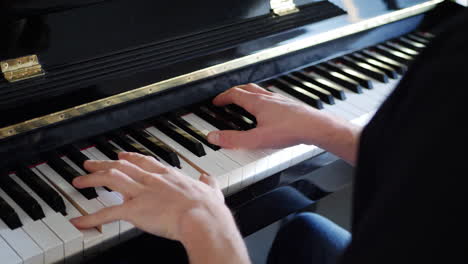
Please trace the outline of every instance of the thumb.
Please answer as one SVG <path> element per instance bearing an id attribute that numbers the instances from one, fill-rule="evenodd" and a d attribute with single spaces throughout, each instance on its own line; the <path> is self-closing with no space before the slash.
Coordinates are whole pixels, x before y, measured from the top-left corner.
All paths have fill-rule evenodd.
<path id="1" fill-rule="evenodd" d="M 226 130 L 220 131 L 213 131 L 208 134 L 208 141 L 212 144 L 217 145 L 224 148 L 245 148 L 252 149 L 258 147 L 261 139 L 259 135 L 259 128 L 255 128 L 247 131 Z"/>

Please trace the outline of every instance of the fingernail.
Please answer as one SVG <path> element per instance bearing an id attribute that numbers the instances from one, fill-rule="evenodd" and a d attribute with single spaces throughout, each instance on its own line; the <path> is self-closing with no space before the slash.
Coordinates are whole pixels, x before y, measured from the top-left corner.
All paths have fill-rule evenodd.
<path id="1" fill-rule="evenodd" d="M 79 184 L 81 180 L 81 177 L 75 177 L 77 178 L 73 179 L 72 184 L 77 187 L 78 187 Z"/>
<path id="2" fill-rule="evenodd" d="M 212 132 L 208 134 L 208 141 L 213 144 L 219 144 L 219 133 L 213 132 Z"/>
<path id="3" fill-rule="evenodd" d="M 79 222 L 79 218 L 77 217 L 75 218 L 70 219 L 70 222 L 74 225 L 75 225 Z"/>

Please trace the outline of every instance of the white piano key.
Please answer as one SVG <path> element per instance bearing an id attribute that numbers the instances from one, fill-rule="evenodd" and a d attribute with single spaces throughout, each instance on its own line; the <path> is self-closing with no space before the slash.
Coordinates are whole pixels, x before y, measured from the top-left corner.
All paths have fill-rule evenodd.
<path id="1" fill-rule="evenodd" d="M 16 252 L 7 243 L 0 235 L 0 260 L 1 258 L 3 264 L 19 264 L 23 263 L 22 259 L 18 256 Z"/>
<path id="2" fill-rule="evenodd" d="M 105 224 L 106 229 L 103 232 L 103 241 L 101 245 L 101 249 L 105 250 L 118 244 L 120 231 L 120 225 L 119 221 L 115 221 Z M 97 200 L 103 208 L 109 207 L 115 205 L 120 204 L 124 201 L 117 195 L 108 192 L 101 187 L 94 188 L 98 194 Z M 67 157 L 63 155 L 62 159 L 71 167 L 81 175 L 88 175 L 82 169 Z M 87 156 L 89 155 L 88 152 L 84 151 L 83 154 Z M 102 192 L 98 193 L 98 188 Z"/>
<path id="3" fill-rule="evenodd" d="M 375 83 L 374 85 L 374 89 L 381 92 L 383 95 L 385 99 L 392 93 L 394 89 L 398 84 L 400 82 L 401 78 L 396 78 L 398 79 L 389 79 L 389 82 L 387 83 Z"/>
<path id="4" fill-rule="evenodd" d="M 14 209 L 23 225 L 21 228 L 25 231 L 38 246 L 42 249 L 45 263 L 53 263 L 64 260 L 64 252 L 63 245 L 60 239 L 40 220 L 34 221 L 28 214 L 9 197 L 4 191 L 0 189 L 0 196 Z"/>
<path id="5" fill-rule="evenodd" d="M 112 160 L 100 151 L 96 148 L 98 147 L 93 146 L 86 149 L 86 150 L 87 151 L 82 151 L 86 156 L 86 152 L 90 155 L 88 158 L 98 160 Z M 118 148 L 120 148 L 119 145 Z M 123 151 L 122 148 L 121 150 Z"/>
<path id="6" fill-rule="evenodd" d="M 223 149 L 219 149 L 221 150 L 216 151 L 217 156 L 223 159 L 228 159 L 236 162 L 240 166 L 241 170 L 237 170 L 237 172 L 232 174 L 227 185 L 225 190 L 225 194 L 228 195 L 239 190 L 240 189 L 243 178 L 255 172 L 255 168 L 248 164 L 251 162 L 242 161 L 237 159 L 233 159 L 232 155 L 228 157 Z M 194 114 L 189 114 L 182 117 L 185 121 L 190 123 L 193 127 L 197 129 L 201 132 L 206 135 L 211 131 L 218 130 L 213 127 L 209 130 L 208 126 L 204 126 L 201 119 L 197 120 Z M 244 160 L 245 159 L 249 160 L 249 156 L 244 156 Z"/>
<path id="7" fill-rule="evenodd" d="M 123 197 L 120 193 L 113 191 L 109 192 L 103 188 L 97 188 L 98 195 L 103 198 L 108 206 L 123 204 Z M 127 240 L 141 233 L 141 231 L 137 229 L 134 225 L 127 221 L 120 220 L 120 229 L 119 240 L 122 241 Z M 111 160 L 109 158 L 95 147 L 91 147 L 82 152 L 89 158 L 97 160 Z M 113 196 L 117 196 L 117 200 L 115 197 Z"/>
<path id="8" fill-rule="evenodd" d="M 80 193 L 71 185 L 49 166 L 45 163 L 44 163 L 37 166 L 36 167 L 60 193 L 71 205 L 66 207 L 73 207 L 80 212 L 73 217 L 76 217 L 85 214 L 91 214 L 100 210 L 105 207 L 95 199 L 89 200 Z M 99 252 L 101 243 L 105 234 L 109 232 L 107 224 L 103 224 L 100 231 L 96 230 L 96 232 L 91 231 L 83 233 L 84 235 L 84 250 L 85 256 L 96 254 Z M 70 212 L 67 216 L 67 218 L 72 215 Z"/>
<path id="9" fill-rule="evenodd" d="M 32 264 L 44 264 L 44 257 L 42 249 L 37 245 L 25 231 L 21 228 L 17 228 L 12 231 L 0 218 L 0 237 L 4 239 L 9 246 L 16 252 L 18 256 L 22 259 L 23 263 Z"/>
<path id="10" fill-rule="evenodd" d="M 180 155 L 184 157 L 204 171 L 210 175 L 220 178 L 225 177 L 230 177 L 230 172 L 221 167 L 215 162 L 209 160 L 206 156 L 200 157 L 195 155 L 176 142 L 156 128 L 154 127 L 150 127 L 145 130 L 157 138 L 162 141 L 170 147 Z"/>
<path id="11" fill-rule="evenodd" d="M 365 88 L 362 89 L 364 93 L 358 94 L 345 88 L 344 90 L 343 88 L 346 98 L 346 102 L 361 110 L 365 111 L 366 113 L 369 112 L 373 111 L 378 108 L 379 104 L 381 103 L 375 100 L 375 99 L 368 96 L 365 92 Z"/>
<path id="12" fill-rule="evenodd" d="M 67 263 L 81 261 L 80 257 L 83 252 L 83 236 L 82 232 L 72 225 L 66 217 L 61 214 L 56 212 L 41 198 L 30 190 L 30 194 L 37 200 L 42 207 L 46 216 L 43 220 L 46 225 L 62 240 L 64 248 L 64 256 Z M 73 215 L 73 211 L 77 212 L 66 199 L 62 196 L 65 203 L 67 215 Z M 35 168 L 31 168 L 32 172 L 42 179 L 47 182 L 43 175 Z M 24 189 L 29 191 L 28 187 L 18 177 L 17 181 Z M 72 259 L 76 261 L 69 261 Z M 52 185 L 51 187 L 55 189 Z"/>
<path id="13" fill-rule="evenodd" d="M 206 154 L 206 159 L 215 162 L 220 167 L 230 172 L 231 173 L 229 177 L 229 182 L 225 181 L 223 185 L 227 184 L 229 186 L 236 182 L 241 182 L 244 176 L 245 171 L 248 171 L 248 168 L 246 168 L 247 162 L 239 162 L 239 160 L 234 159 L 223 154 L 222 150 L 215 151 L 209 147 L 200 142 L 203 146 L 205 150 Z M 208 133 L 199 128 L 201 127 L 193 126 L 202 132 L 206 134 Z M 220 187 L 223 189 L 225 186 Z M 226 192 L 230 192 L 227 189 Z"/>
<path id="14" fill-rule="evenodd" d="M 217 152 L 234 161 L 243 166 L 243 171 L 241 179 L 238 175 L 234 175 L 232 179 L 230 179 L 229 188 L 227 192 L 228 195 L 237 192 L 250 182 L 254 182 L 257 174 L 266 169 L 269 157 L 264 153 L 257 150 L 231 149 L 220 148 Z M 212 131 L 218 131 L 218 129 L 193 113 L 182 116 L 182 118 L 206 135 Z"/>

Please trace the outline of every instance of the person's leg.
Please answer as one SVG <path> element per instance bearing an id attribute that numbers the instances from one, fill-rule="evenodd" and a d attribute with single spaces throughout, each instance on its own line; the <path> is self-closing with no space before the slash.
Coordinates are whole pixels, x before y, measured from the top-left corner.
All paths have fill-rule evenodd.
<path id="1" fill-rule="evenodd" d="M 277 264 L 284 263 L 299 264 L 303 263 L 322 264 L 331 264 L 336 263 L 339 257 L 344 251 L 350 241 L 351 237 L 350 233 L 326 218 L 314 213 L 300 213 L 294 217 L 281 227 L 274 241 L 268 257 L 268 264 Z"/>

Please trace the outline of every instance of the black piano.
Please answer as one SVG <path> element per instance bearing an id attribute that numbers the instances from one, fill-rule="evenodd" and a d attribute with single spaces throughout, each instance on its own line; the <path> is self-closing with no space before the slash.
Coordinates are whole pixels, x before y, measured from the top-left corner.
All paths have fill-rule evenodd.
<path id="1" fill-rule="evenodd" d="M 123 0 L 16 0 L 0 0 L 0 67 L 0 258 L 2 263 L 136 263 L 151 258 L 168 260 L 171 264 L 188 261 L 180 243 L 144 234 L 129 223 L 121 221 L 90 230 L 77 230 L 67 221 L 71 218 L 123 202 L 121 196 L 107 188 L 76 189 L 70 184 L 73 178 L 86 173 L 82 164 L 86 159 L 116 159 L 120 151 L 132 151 L 152 156 L 194 178 L 205 172 L 217 178 L 243 235 L 246 236 L 291 213 L 303 210 L 335 190 L 311 179 L 312 172 L 335 161 L 336 157 L 315 146 L 301 145 L 283 149 L 245 150 L 222 149 L 207 142 L 206 136 L 209 131 L 228 129 L 247 130 L 256 127 L 256 118 L 238 106 L 217 107 L 211 104 L 212 97 L 233 86 L 246 83 L 257 83 L 269 90 L 364 126 L 403 76 L 412 62 L 440 31 L 440 24 L 463 8 L 455 3 L 441 0 L 323 0 L 177 1 Z M 283 201 L 290 203 L 288 207 L 275 206 Z"/>

